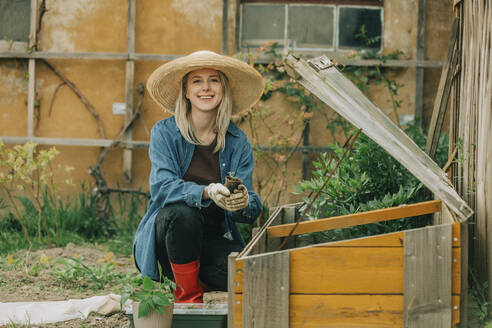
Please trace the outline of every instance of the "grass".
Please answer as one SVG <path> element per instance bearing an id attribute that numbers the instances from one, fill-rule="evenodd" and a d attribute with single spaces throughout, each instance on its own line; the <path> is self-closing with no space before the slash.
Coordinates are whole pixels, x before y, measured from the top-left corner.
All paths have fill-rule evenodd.
<path id="1" fill-rule="evenodd" d="M 125 195 L 117 194 L 111 200 L 109 220 L 101 221 L 98 217 L 96 199 L 89 193 L 90 189 L 81 184 L 81 189 L 73 196 L 55 200 L 48 194 L 44 194 L 42 215 L 47 221 L 52 246 L 62 247 L 70 242 L 80 245 L 87 242 L 94 243 L 106 243 L 113 253 L 130 256 L 132 252 L 133 238 L 139 222 L 144 213 L 147 198 L 136 195 Z M 37 233 L 38 212 L 30 200 L 25 197 L 19 197 L 22 219 L 26 227 L 32 243 L 31 248 L 25 237 L 18 219 L 0 200 L 2 206 L 0 214 L 0 255 L 6 255 L 21 249 L 29 249 L 34 250 L 50 246 L 45 232 L 39 240 Z"/>

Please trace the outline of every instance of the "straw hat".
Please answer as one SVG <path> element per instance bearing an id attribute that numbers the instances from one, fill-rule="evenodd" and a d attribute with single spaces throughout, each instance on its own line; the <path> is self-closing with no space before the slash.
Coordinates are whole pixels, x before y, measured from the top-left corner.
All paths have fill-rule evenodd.
<path id="1" fill-rule="evenodd" d="M 152 98 L 165 110 L 174 114 L 176 100 L 179 94 L 183 77 L 188 73 L 195 70 L 205 68 L 211 68 L 222 72 L 227 76 L 231 90 L 232 96 L 232 113 L 237 114 L 248 109 L 258 101 L 262 94 L 264 86 L 262 76 L 253 68 L 247 64 L 239 60 L 227 56 L 223 56 L 210 51 L 197 51 L 187 56 L 181 57 L 166 63 L 157 68 L 151 75 L 147 82 L 147 88 Z"/>

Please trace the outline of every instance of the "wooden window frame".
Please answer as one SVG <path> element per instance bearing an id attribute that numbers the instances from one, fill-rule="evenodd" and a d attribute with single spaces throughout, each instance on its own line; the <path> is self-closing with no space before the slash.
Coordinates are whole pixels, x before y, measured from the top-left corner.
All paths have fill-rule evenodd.
<path id="1" fill-rule="evenodd" d="M 285 51 L 292 50 L 298 53 L 311 54 L 334 53 L 346 54 L 358 48 L 341 48 L 339 45 L 339 38 L 338 21 L 341 8 L 360 8 L 375 9 L 380 10 L 381 24 L 382 29 L 381 34 L 381 39 L 383 38 L 384 24 L 384 8 L 382 5 L 382 0 L 361 0 L 355 1 L 327 0 L 253 0 L 241 0 L 238 10 L 238 36 L 237 51 L 253 49 L 262 45 L 252 46 L 243 46 L 243 7 L 244 4 L 260 5 L 267 5 L 276 4 L 285 6 L 285 15 L 284 38 L 280 47 Z M 289 44 L 288 33 L 288 29 L 289 19 L 288 15 L 289 7 L 294 6 L 305 6 L 316 5 L 325 5 L 333 8 L 334 12 L 333 21 L 333 42 L 331 47 L 319 48 L 311 48 L 293 47 Z M 381 41 L 380 49 L 373 49 L 380 53 L 383 49 L 383 42 Z M 377 6 L 372 4 L 377 2 Z"/>
<path id="2" fill-rule="evenodd" d="M 297 4 L 322 4 L 345 5 L 362 5 L 379 6 L 384 7 L 384 0 L 267 0 L 269 1 L 261 0 L 241 0 L 240 3 L 274 3 Z"/>

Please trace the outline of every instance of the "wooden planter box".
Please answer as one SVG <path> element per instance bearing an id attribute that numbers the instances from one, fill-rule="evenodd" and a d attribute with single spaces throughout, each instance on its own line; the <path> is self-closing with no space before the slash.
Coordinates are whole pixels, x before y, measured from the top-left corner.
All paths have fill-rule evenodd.
<path id="1" fill-rule="evenodd" d="M 288 244 L 289 249 L 276 251 L 282 240 L 292 229 L 297 210 L 296 205 L 288 205 L 276 209 L 262 228 L 256 234 L 241 254 L 234 253 L 229 256 L 229 308 L 228 327 L 421 327 L 455 327 L 460 320 L 461 270 L 461 234 L 460 223 L 443 224 L 417 229 L 296 248 L 294 237 Z M 433 213 L 441 211 L 441 202 L 437 200 L 415 204 L 300 223 L 294 234 L 313 232 Z"/>

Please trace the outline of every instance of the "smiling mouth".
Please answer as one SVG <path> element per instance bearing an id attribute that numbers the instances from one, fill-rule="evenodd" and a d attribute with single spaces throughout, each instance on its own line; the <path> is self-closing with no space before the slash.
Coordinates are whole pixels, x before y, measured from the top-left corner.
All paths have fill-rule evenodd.
<path id="1" fill-rule="evenodd" d="M 199 96 L 199 99 L 208 100 L 208 99 L 212 99 L 214 97 L 212 96 Z"/>

